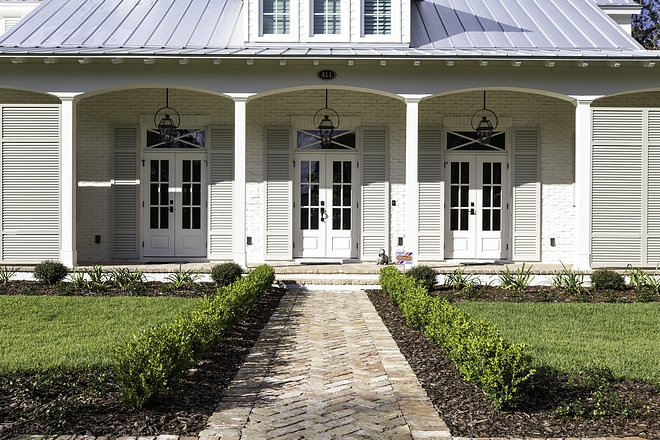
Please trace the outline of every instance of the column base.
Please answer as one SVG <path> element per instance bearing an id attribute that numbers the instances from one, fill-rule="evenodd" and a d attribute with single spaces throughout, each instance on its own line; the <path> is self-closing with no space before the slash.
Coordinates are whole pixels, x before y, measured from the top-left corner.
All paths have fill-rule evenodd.
<path id="1" fill-rule="evenodd" d="M 586 271 L 591 270 L 591 255 L 589 254 L 577 254 L 577 257 L 573 267 L 574 270 L 582 271 Z"/>
<path id="2" fill-rule="evenodd" d="M 61 262 L 66 266 L 72 268 L 77 266 L 77 251 L 75 250 L 69 251 L 61 250 L 60 257 Z"/>

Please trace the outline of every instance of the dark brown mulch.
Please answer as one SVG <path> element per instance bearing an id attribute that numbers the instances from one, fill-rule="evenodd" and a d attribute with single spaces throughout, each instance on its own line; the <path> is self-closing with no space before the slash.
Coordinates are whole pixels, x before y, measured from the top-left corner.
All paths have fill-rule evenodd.
<path id="1" fill-rule="evenodd" d="M 603 388 L 602 383 L 591 379 L 559 377 L 540 374 L 527 391 L 528 397 L 518 411 L 506 412 L 495 409 L 478 389 L 462 380 L 455 367 L 440 348 L 421 333 L 406 327 L 399 311 L 381 291 L 371 291 L 368 295 L 454 436 L 473 437 L 557 437 L 640 436 L 651 439 L 660 439 L 660 401 L 658 389 L 647 383 L 615 383 Z M 174 434 L 179 435 L 198 435 L 220 400 L 221 393 L 232 379 L 285 292 L 280 289 L 272 289 L 259 302 L 245 320 L 230 332 L 213 354 L 199 364 L 164 403 L 147 410 L 132 409 L 119 402 L 117 385 L 112 371 L 54 372 L 16 377 L 0 377 L 0 440 L 26 434 L 85 434 L 99 436 Z M 60 287 L 51 289 L 36 282 L 11 282 L 8 286 L 0 285 L 0 294 L 50 294 L 118 295 L 137 294 L 157 296 L 168 295 L 198 297 L 215 292 L 213 283 L 203 283 L 185 290 L 176 290 L 159 283 L 149 283 L 145 292 L 127 292 L 119 289 L 93 288 L 82 292 Z M 633 292 L 587 292 L 574 296 L 552 288 L 535 288 L 521 294 L 484 286 L 475 294 L 483 301 L 632 301 Z M 579 399 L 586 414 L 582 417 L 558 417 L 555 409 Z M 598 401 L 607 413 L 603 418 L 588 416 L 595 409 L 594 390 L 604 397 Z M 458 300 L 472 299 L 445 289 L 434 293 Z M 622 415 L 626 411 L 636 413 L 635 417 Z"/>
<path id="2" fill-rule="evenodd" d="M 457 369 L 441 348 L 421 332 L 407 327 L 399 309 L 389 302 L 387 295 L 380 291 L 369 291 L 368 295 L 373 304 L 453 435 L 463 437 L 577 437 L 638 436 L 650 439 L 660 439 L 660 391 L 654 384 L 634 382 L 617 382 L 607 376 L 605 372 L 582 378 L 558 377 L 550 372 L 540 372 L 525 392 L 526 398 L 516 411 L 497 410 L 479 389 L 461 379 Z M 492 301 L 506 301 L 541 300 L 537 288 L 522 295 L 494 288 L 488 288 L 478 296 L 482 299 Z M 585 301 L 582 295 L 575 296 L 555 291 L 556 301 Z M 563 417 L 557 414 L 556 408 L 572 404 L 573 413 Z M 460 299 L 462 295 L 440 290 L 436 294 Z M 600 292 L 587 292 L 588 298 L 601 297 Z M 594 411 L 606 411 L 602 417 L 594 416 Z M 575 411 L 584 410 L 583 416 L 575 418 Z M 617 293 L 625 296 L 624 292 Z"/>
<path id="3" fill-rule="evenodd" d="M 6 439 L 25 434 L 75 434 L 117 437 L 123 435 L 138 435 L 143 436 L 161 434 L 186 435 L 196 435 L 205 428 L 208 418 L 214 411 L 220 401 L 222 392 L 233 378 L 256 341 L 261 330 L 272 314 L 286 291 L 274 288 L 267 292 L 253 308 L 248 317 L 229 332 L 214 353 L 199 363 L 181 383 L 166 401 L 153 408 L 138 410 L 125 406 L 119 399 L 118 387 L 113 371 L 67 371 L 9 377 L 0 377 L 0 439 Z M 204 293 L 198 286 L 187 290 L 164 289 L 160 282 L 159 289 L 155 289 L 155 284 L 150 286 L 149 295 L 159 295 L 198 296 Z M 121 294 L 119 291 L 86 291 L 87 295 Z M 30 286 L 32 294 L 37 294 L 37 282 Z M 208 283 L 207 288 L 214 292 L 216 287 Z M 25 282 L 16 283 L 25 287 Z"/>

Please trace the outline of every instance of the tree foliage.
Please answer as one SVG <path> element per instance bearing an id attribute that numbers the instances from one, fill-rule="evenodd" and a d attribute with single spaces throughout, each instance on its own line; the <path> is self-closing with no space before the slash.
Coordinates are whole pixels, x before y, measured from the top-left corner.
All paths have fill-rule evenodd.
<path id="1" fill-rule="evenodd" d="M 634 38 L 648 50 L 658 50 L 660 43 L 660 0 L 640 0 L 640 5 L 642 6 L 642 10 L 640 14 L 632 16 L 632 34 Z"/>

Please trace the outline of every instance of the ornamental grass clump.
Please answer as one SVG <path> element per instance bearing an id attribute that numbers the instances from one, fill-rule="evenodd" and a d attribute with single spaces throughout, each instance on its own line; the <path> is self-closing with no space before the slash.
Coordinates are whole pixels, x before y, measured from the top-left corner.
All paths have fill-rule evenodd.
<path id="1" fill-rule="evenodd" d="M 219 342 L 229 328 L 245 317 L 253 305 L 274 281 L 274 269 L 267 265 L 263 265 L 256 268 L 246 276 L 227 286 L 219 288 L 214 298 L 205 298 L 197 308 L 190 312 L 181 314 L 168 324 L 152 327 L 132 336 L 116 345 L 113 351 L 116 371 L 124 400 L 138 408 L 147 407 L 162 399 L 199 359 L 211 351 L 214 346 Z"/>
<path id="2" fill-rule="evenodd" d="M 402 275 L 395 267 L 385 267 L 380 271 L 380 283 L 383 290 L 387 293 L 394 304 L 400 307 L 408 325 L 415 328 L 423 328 L 425 333 L 441 346 L 457 366 L 466 380 L 473 383 L 483 390 L 498 408 L 512 408 L 516 406 L 522 393 L 521 385 L 535 375 L 535 370 L 530 367 L 531 363 L 526 344 L 514 344 L 504 340 L 495 326 L 487 321 L 474 319 L 468 314 L 453 306 L 445 299 L 430 296 L 422 284 Z"/>

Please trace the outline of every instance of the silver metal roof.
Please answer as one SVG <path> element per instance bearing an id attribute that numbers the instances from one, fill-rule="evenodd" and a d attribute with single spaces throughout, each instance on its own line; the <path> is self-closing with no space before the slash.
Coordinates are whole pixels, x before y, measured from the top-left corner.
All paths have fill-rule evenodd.
<path id="1" fill-rule="evenodd" d="M 591 1 L 575 0 L 422 0 L 413 2 L 413 31 L 412 46 L 422 49 L 431 48 L 450 49 L 546 50 L 579 51 L 637 50 L 642 47 L 605 14 Z"/>
<path id="2" fill-rule="evenodd" d="M 622 6 L 631 7 L 629 6 L 640 7 L 639 3 L 635 0 L 595 0 L 596 4 L 600 6 Z"/>
<path id="3" fill-rule="evenodd" d="M 412 47 L 366 47 L 362 45 L 312 46 L 304 44 L 275 44 L 269 47 L 247 47 L 243 40 L 243 0 L 46 0 L 15 27 L 0 37 L 0 54 L 12 55 L 97 56 L 145 56 L 282 57 L 493 57 L 623 58 L 656 57 L 656 53 L 646 51 L 613 21 L 591 0 L 412 0 Z"/>

